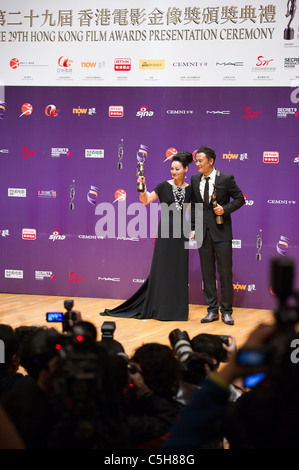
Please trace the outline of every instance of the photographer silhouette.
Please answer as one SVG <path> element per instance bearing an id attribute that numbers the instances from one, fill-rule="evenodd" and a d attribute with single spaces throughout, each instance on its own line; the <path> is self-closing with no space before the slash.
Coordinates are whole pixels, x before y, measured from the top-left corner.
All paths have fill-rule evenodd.
<path id="1" fill-rule="evenodd" d="M 278 305 L 274 312 L 274 324 L 261 324 L 250 334 L 244 345 L 219 372 L 210 374 L 192 400 L 182 413 L 164 447 L 174 449 L 184 448 L 199 449 L 216 436 L 222 435 L 228 440 L 230 448 L 259 449 L 265 448 L 278 449 L 299 448 L 297 425 L 299 417 L 299 367 L 290 360 L 292 342 L 299 339 L 295 328 L 299 320 L 298 294 L 293 289 L 294 265 L 293 260 L 277 258 L 271 261 L 271 286 L 278 299 Z M 233 381 L 257 373 L 264 374 L 262 380 L 250 390 L 243 393 L 237 401 L 229 404 L 229 386 Z M 244 362 L 244 352 L 249 360 Z"/>

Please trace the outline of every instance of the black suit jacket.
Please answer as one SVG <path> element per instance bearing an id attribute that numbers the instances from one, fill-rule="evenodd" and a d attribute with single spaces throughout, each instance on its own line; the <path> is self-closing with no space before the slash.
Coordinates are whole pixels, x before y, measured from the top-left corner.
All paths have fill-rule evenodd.
<path id="1" fill-rule="evenodd" d="M 238 209 L 245 203 L 245 199 L 241 190 L 237 185 L 233 176 L 229 174 L 216 170 L 215 188 L 216 190 L 216 199 L 219 205 L 223 207 L 224 211 L 223 218 L 224 222 L 221 226 L 216 224 L 216 220 L 211 201 L 208 207 L 205 207 L 199 189 L 202 173 L 200 173 L 191 177 L 192 200 L 191 221 L 191 226 L 192 230 L 195 230 L 195 203 L 202 203 L 203 205 L 203 240 L 205 236 L 207 228 L 209 228 L 213 242 L 228 241 L 233 239 L 231 219 L 230 214 Z"/>

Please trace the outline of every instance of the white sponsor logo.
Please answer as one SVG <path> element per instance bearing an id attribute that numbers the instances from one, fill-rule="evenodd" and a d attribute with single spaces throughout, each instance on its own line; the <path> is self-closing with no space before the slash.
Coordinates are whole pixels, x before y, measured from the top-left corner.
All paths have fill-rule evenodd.
<path id="1" fill-rule="evenodd" d="M 104 150 L 102 149 L 85 149 L 85 158 L 104 158 Z"/>
<path id="2" fill-rule="evenodd" d="M 26 197 L 26 189 L 24 188 L 8 188 L 8 197 Z"/>
<path id="3" fill-rule="evenodd" d="M 23 279 L 23 270 L 12 270 L 6 269 L 5 272 L 5 278 L 12 279 Z"/>

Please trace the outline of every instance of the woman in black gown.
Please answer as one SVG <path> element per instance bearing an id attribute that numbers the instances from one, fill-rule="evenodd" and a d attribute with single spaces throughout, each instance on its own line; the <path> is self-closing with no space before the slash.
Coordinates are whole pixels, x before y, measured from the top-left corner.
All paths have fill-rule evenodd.
<path id="1" fill-rule="evenodd" d="M 183 220 L 185 216 L 186 208 L 191 199 L 191 186 L 185 183 L 184 178 L 190 164 L 193 160 L 192 154 L 187 152 L 180 152 L 172 158 L 171 171 L 172 179 L 158 184 L 151 193 L 146 190 L 140 194 L 140 201 L 146 205 L 151 203 L 159 198 L 161 204 L 173 205 L 174 210 L 165 211 L 169 225 L 169 235 L 165 239 L 164 227 L 161 231 L 161 225 L 164 221 L 162 208 L 158 232 L 155 244 L 150 274 L 139 290 L 126 301 L 116 308 L 102 312 L 101 315 L 105 315 L 128 318 L 153 319 L 164 321 L 187 321 L 189 312 L 188 268 L 189 262 L 189 251 L 186 245 L 188 238 L 184 235 L 183 226 Z M 145 183 L 145 177 L 139 177 L 137 181 Z M 180 233 L 176 232 L 179 224 Z"/>

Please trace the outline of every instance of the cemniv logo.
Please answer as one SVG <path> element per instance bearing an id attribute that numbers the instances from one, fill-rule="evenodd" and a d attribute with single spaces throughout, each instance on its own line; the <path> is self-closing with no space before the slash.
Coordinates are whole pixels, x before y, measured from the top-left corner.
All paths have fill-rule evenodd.
<path id="1" fill-rule="evenodd" d="M 51 104 L 45 108 L 45 112 L 46 116 L 51 117 L 57 117 L 60 112 L 61 111 L 57 109 L 55 105 Z"/>

